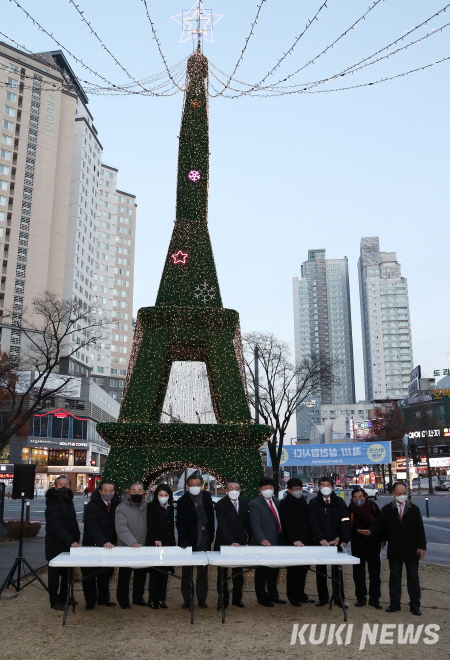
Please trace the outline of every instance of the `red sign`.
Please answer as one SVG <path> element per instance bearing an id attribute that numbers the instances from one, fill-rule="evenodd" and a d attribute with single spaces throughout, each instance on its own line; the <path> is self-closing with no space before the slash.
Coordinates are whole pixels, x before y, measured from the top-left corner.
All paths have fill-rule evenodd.
<path id="1" fill-rule="evenodd" d="M 0 479 L 12 479 L 14 478 L 14 474 L 4 473 L 5 472 L 0 472 Z"/>

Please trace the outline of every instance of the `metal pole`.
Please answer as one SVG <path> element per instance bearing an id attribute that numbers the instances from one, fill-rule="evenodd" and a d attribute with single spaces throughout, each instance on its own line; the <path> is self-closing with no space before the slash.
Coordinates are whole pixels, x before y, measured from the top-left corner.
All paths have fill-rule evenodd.
<path id="1" fill-rule="evenodd" d="M 88 502 L 83 502 L 84 505 L 83 510 L 83 515 L 82 520 L 83 524 L 85 523 L 86 509 Z"/>
<path id="2" fill-rule="evenodd" d="M 0 538 L 3 538 L 4 515 L 4 511 L 5 489 L 5 484 L 2 482 L 0 482 Z"/>
<path id="3" fill-rule="evenodd" d="M 425 497 L 426 513 L 426 517 L 429 518 L 429 498 L 427 497 Z"/>
<path id="4" fill-rule="evenodd" d="M 403 437 L 403 442 L 405 454 L 405 461 L 406 475 L 408 486 L 407 485 L 408 495 L 408 499 L 411 500 L 411 489 L 410 478 L 409 459 L 409 455 L 408 448 L 409 438 L 407 434 L 406 433 Z"/>
<path id="5" fill-rule="evenodd" d="M 255 423 L 259 425 L 259 407 L 260 403 L 259 390 L 259 348 L 256 344 L 254 351 L 254 378 L 255 400 Z"/>
<path id="6" fill-rule="evenodd" d="M 25 519 L 28 524 L 30 521 L 30 503 L 28 500 L 25 504 L 26 510 L 25 508 L 26 515 Z"/>

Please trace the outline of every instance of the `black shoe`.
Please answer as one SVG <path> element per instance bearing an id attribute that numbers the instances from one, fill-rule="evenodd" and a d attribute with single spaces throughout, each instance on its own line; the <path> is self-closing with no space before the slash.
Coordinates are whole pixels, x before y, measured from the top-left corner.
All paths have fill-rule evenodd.
<path id="1" fill-rule="evenodd" d="M 355 606 L 360 608 L 366 606 L 366 601 L 364 600 L 358 600 L 355 604 Z"/>
<path id="2" fill-rule="evenodd" d="M 232 605 L 240 608 L 244 608 L 245 606 L 243 602 L 242 603 L 242 599 L 241 601 L 234 601 L 233 600 Z"/>
<path id="3" fill-rule="evenodd" d="M 121 608 L 124 609 L 131 609 L 131 606 L 129 602 L 128 603 L 124 603 L 124 604 L 119 603 Z"/>
<path id="4" fill-rule="evenodd" d="M 52 604 L 50 604 L 51 609 L 59 610 L 61 611 L 65 609 L 65 604 L 64 604 L 60 602 L 56 602 Z"/>
<path id="5" fill-rule="evenodd" d="M 168 606 L 165 601 L 160 601 L 159 603 L 159 607 L 162 609 L 168 609 Z"/>
<path id="6" fill-rule="evenodd" d="M 333 601 L 335 605 L 342 608 L 343 607 L 344 609 L 348 609 L 348 604 L 344 602 L 342 603 L 337 599 L 334 598 Z"/>
<path id="7" fill-rule="evenodd" d="M 114 602 L 98 602 L 97 604 L 102 606 L 111 607 L 115 607 L 116 605 L 116 603 Z"/>
<path id="8" fill-rule="evenodd" d="M 140 600 L 134 600 L 132 601 L 133 605 L 143 606 L 147 606 L 147 603 L 142 599 Z"/>
<path id="9" fill-rule="evenodd" d="M 274 605 L 272 601 L 270 600 L 265 600 L 263 601 L 258 601 L 258 605 L 259 604 L 266 607 L 274 607 Z"/>
<path id="10" fill-rule="evenodd" d="M 418 607 L 410 607 L 410 611 L 413 615 L 420 616 L 421 616 L 422 613 L 420 608 Z"/>
<path id="11" fill-rule="evenodd" d="M 299 607 L 302 606 L 302 602 L 300 601 L 290 601 L 290 604 L 295 607 Z"/>
<path id="12" fill-rule="evenodd" d="M 190 607 L 190 603 L 186 601 L 184 601 L 182 605 L 182 609 L 189 609 Z"/>
<path id="13" fill-rule="evenodd" d="M 320 602 L 316 603 L 316 607 L 323 607 L 328 605 L 329 603 L 329 601 L 327 600 L 325 601 L 318 601 Z"/>
<path id="14" fill-rule="evenodd" d="M 373 607 L 378 610 L 382 610 L 383 608 L 379 601 L 371 600 L 370 599 L 368 605 Z"/>
<path id="15" fill-rule="evenodd" d="M 148 607 L 152 608 L 153 609 L 159 609 L 160 607 L 158 602 L 148 602 Z"/>
<path id="16" fill-rule="evenodd" d="M 279 604 L 285 604 L 288 602 L 279 598 L 270 598 L 270 600 L 272 603 Z"/>
<path id="17" fill-rule="evenodd" d="M 86 605 L 85 608 L 87 610 L 93 610 L 95 606 L 93 605 Z"/>
<path id="18" fill-rule="evenodd" d="M 306 604 L 314 604 L 315 602 L 315 600 L 310 598 L 306 596 L 306 597 L 300 599 L 300 602 Z"/>
<path id="19" fill-rule="evenodd" d="M 206 609 L 208 606 L 205 600 L 199 600 L 198 603 L 198 607 L 204 609 Z"/>
<path id="20" fill-rule="evenodd" d="M 398 612 L 396 611 L 401 611 L 401 606 L 399 605 L 393 605 L 391 604 L 385 611 L 389 613 Z"/>

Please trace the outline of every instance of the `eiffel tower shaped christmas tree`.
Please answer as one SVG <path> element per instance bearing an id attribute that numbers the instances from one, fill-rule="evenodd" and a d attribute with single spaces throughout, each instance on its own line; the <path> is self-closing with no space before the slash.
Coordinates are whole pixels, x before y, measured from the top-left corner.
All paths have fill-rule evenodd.
<path id="1" fill-rule="evenodd" d="M 113 479 L 121 492 L 134 481 L 142 480 L 149 483 L 161 473 L 186 467 L 198 467 L 222 480 L 239 479 L 248 497 L 255 493 L 258 480 L 264 473 L 258 448 L 270 437 L 272 429 L 268 426 L 253 424 L 245 392 L 238 312 L 223 308 L 207 223 L 209 154 L 207 87 L 208 61 L 199 48 L 189 59 L 187 65 L 187 80 L 179 144 L 176 220 L 162 276 L 155 306 L 139 309 L 127 379 L 127 384 L 118 422 L 97 424 L 98 433 L 111 447 L 103 475 Z M 171 367 L 174 361 L 202 361 L 206 366 L 217 424 L 160 423 Z"/>

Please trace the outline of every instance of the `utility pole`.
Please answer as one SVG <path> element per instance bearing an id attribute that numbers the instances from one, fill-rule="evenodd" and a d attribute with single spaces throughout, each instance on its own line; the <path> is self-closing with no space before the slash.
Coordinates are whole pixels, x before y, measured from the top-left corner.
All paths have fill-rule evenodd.
<path id="1" fill-rule="evenodd" d="M 406 476 L 408 484 L 408 499 L 411 500 L 411 482 L 410 478 L 409 457 L 408 447 L 409 441 L 409 437 L 406 433 L 403 437 L 403 443 L 405 455 L 405 460 Z"/>
<path id="2" fill-rule="evenodd" d="M 259 393 L 259 348 L 256 344 L 254 351 L 254 378 L 255 400 L 255 423 L 259 425 L 259 406 L 260 402 Z"/>

